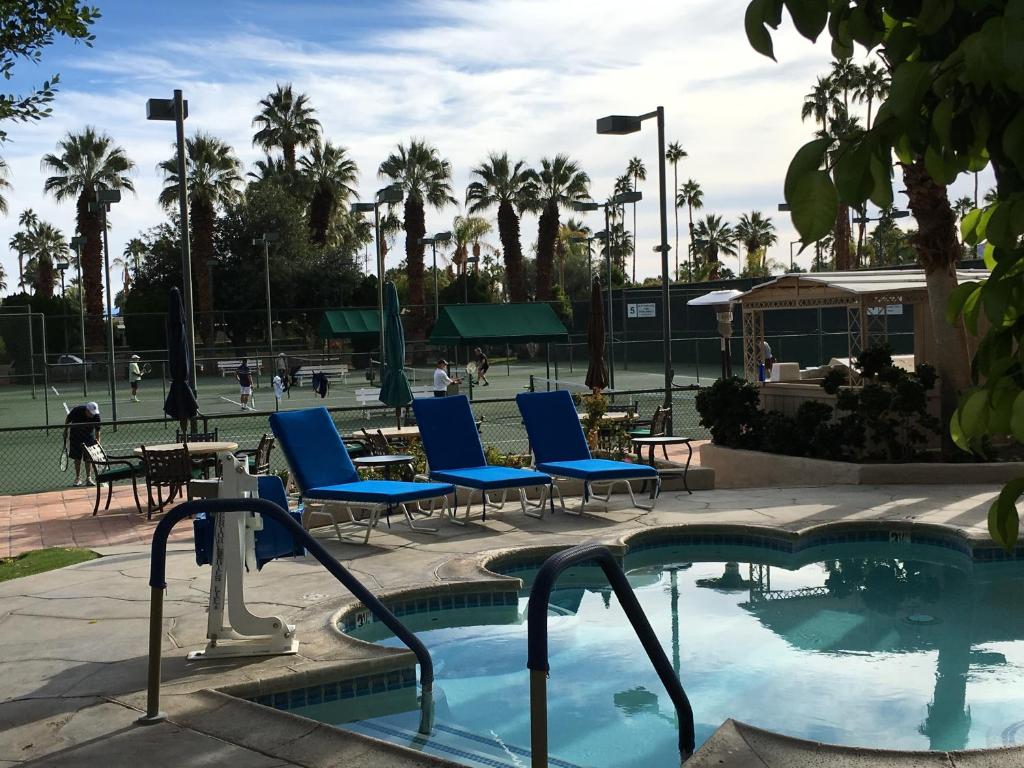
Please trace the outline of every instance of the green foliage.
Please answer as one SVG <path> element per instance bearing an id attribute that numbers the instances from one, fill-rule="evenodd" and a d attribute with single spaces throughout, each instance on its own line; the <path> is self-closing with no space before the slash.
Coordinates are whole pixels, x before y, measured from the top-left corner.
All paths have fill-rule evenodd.
<path id="1" fill-rule="evenodd" d="M 737 377 L 718 379 L 712 386 L 700 389 L 697 393 L 695 403 L 700 419 L 700 425 L 709 429 L 714 443 L 725 447 L 758 449 L 762 444 L 762 426 L 763 414 L 759 408 L 759 392 L 758 387 Z"/>
<path id="2" fill-rule="evenodd" d="M 836 159 L 850 151 L 869 158 L 874 188 L 866 195 L 864 179 L 854 172 L 834 191 L 838 199 L 853 206 L 868 198 L 883 208 L 893 201 L 888 162 L 893 152 L 904 164 L 922 160 L 929 176 L 940 185 L 948 184 L 960 174 L 993 166 L 998 190 L 983 209 L 964 215 L 961 226 L 964 243 L 971 247 L 987 240 L 985 259 L 991 271 L 989 279 L 958 289 L 951 298 L 949 319 L 963 318 L 968 330 L 976 333 L 983 312 L 990 325 L 972 365 L 975 387 L 964 393 L 949 430 L 960 448 L 981 451 L 988 437 L 1009 434 L 1020 443 L 1024 433 L 1013 429 L 1013 405 L 1024 390 L 1021 351 L 1024 345 L 1024 160 L 1024 5 L 1020 0 L 855 0 L 839 3 L 823 0 L 752 0 L 744 22 L 752 47 L 772 57 L 771 30 L 779 28 L 784 7 L 800 33 L 812 40 L 823 16 L 837 57 L 850 56 L 854 43 L 879 52 L 891 71 L 892 86 L 888 98 L 881 99 L 874 126 L 851 140 L 839 142 Z M 812 186 L 832 201 L 818 167 L 794 160 L 785 190 L 795 223 L 805 243 L 815 240 L 824 225 L 823 203 L 807 193 Z M 1016 539 L 1018 524 L 1013 492 L 994 503 L 989 527 L 993 537 L 1009 546 Z"/>
<path id="3" fill-rule="evenodd" d="M 94 37 L 89 29 L 100 16 L 98 8 L 72 0 L 21 0 L 3 3 L 2 12 L 3 21 L 0 25 L 0 77 L 10 81 L 14 76 L 15 66 L 20 59 L 37 64 L 41 61 L 43 50 L 55 42 L 58 37 L 65 37 L 91 47 Z M 48 105 L 54 100 L 60 75 L 54 75 L 28 94 L 0 94 L 0 121 L 7 120 L 25 121 L 41 119 L 50 115 L 53 109 Z M 0 129 L 0 143 L 6 139 L 6 132 Z"/>

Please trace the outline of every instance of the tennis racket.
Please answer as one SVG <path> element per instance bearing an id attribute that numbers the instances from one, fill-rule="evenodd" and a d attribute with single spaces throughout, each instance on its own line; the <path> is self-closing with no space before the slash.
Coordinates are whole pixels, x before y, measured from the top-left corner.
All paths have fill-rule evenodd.
<path id="1" fill-rule="evenodd" d="M 142 367 L 142 373 L 145 375 L 149 375 L 151 372 L 151 366 L 149 363 L 145 363 Z"/>
<path id="2" fill-rule="evenodd" d="M 476 375 L 478 368 L 475 362 L 470 361 L 466 365 L 466 371 L 468 376 L 472 377 Z"/>
<path id="3" fill-rule="evenodd" d="M 66 472 L 69 464 L 69 456 L 67 446 L 67 438 L 65 434 L 59 458 L 59 468 L 61 472 Z"/>

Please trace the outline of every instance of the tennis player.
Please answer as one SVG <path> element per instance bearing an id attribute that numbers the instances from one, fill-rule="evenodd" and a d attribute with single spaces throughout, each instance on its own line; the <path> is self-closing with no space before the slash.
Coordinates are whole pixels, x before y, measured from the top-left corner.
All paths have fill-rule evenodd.
<path id="1" fill-rule="evenodd" d="M 140 366 L 140 356 L 136 354 L 132 354 L 130 359 L 128 375 L 131 388 L 131 401 L 136 403 L 140 402 L 138 395 L 138 388 L 144 374 Z"/>
<path id="2" fill-rule="evenodd" d="M 242 359 L 241 363 L 236 371 L 235 376 L 238 382 L 240 389 L 240 400 L 241 410 L 249 410 L 248 402 L 252 393 L 252 377 L 247 363 L 247 359 Z"/>
<path id="3" fill-rule="evenodd" d="M 459 378 L 453 379 L 449 377 L 446 369 L 448 363 L 443 359 L 439 359 L 433 374 L 433 393 L 435 397 L 443 397 L 447 396 L 447 390 L 449 385 L 454 383 L 457 384 L 462 382 Z"/>
<path id="4" fill-rule="evenodd" d="M 486 374 L 489 369 L 489 362 L 488 358 L 481 348 L 477 347 L 474 352 L 476 359 L 476 369 L 477 379 L 476 384 L 480 385 L 483 380 L 483 386 L 489 386 L 489 382 L 486 377 Z"/>
<path id="5" fill-rule="evenodd" d="M 82 405 L 78 405 L 70 410 L 65 421 L 65 441 L 68 447 L 68 457 L 74 461 L 75 473 L 75 479 L 73 485 L 77 487 L 83 484 L 81 477 L 81 465 L 85 452 L 85 446 L 90 446 L 96 444 L 100 441 L 100 429 L 101 421 L 98 404 L 94 402 L 89 402 Z M 90 465 L 86 463 L 85 484 L 90 486 L 94 484 L 90 476 Z"/>

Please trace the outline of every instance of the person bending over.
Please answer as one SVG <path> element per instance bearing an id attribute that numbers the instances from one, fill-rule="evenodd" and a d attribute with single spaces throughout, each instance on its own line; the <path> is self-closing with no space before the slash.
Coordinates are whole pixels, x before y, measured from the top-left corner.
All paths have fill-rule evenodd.
<path id="1" fill-rule="evenodd" d="M 85 447 L 98 444 L 100 440 L 101 419 L 99 413 L 99 405 L 95 402 L 89 402 L 72 408 L 65 419 L 64 438 L 67 445 L 69 458 L 74 461 L 75 475 L 73 486 L 77 487 L 82 485 L 81 472 L 82 461 L 85 456 Z M 90 465 L 87 461 L 85 473 L 85 484 L 93 486 L 93 481 L 90 475 Z"/>

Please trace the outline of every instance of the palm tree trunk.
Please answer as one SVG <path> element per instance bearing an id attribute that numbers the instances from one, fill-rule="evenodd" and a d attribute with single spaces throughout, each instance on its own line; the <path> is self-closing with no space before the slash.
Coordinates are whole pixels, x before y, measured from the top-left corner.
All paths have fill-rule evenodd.
<path id="1" fill-rule="evenodd" d="M 556 199 L 552 198 L 547 201 L 539 218 L 538 231 L 536 271 L 536 301 L 548 301 L 552 298 L 551 284 L 556 242 L 558 233 L 559 221 L 558 205 Z"/>
<path id="2" fill-rule="evenodd" d="M 309 219 L 310 239 L 314 244 L 322 246 L 326 243 L 331 217 L 334 207 L 334 200 L 329 192 L 320 191 L 314 194 L 310 202 L 309 211 Z"/>
<path id="3" fill-rule="evenodd" d="M 296 146 L 292 143 L 286 143 L 282 145 L 283 158 L 286 166 L 290 172 L 294 172 L 296 164 Z"/>
<path id="4" fill-rule="evenodd" d="M 24 255 L 22 252 L 18 252 L 17 256 L 18 262 L 18 279 L 17 284 L 20 289 L 24 289 Z"/>
<path id="5" fill-rule="evenodd" d="M 834 229 L 833 246 L 837 271 L 847 271 L 854 268 L 850 245 L 850 234 L 849 211 L 848 206 L 841 204 L 838 208 Z"/>
<path id="6" fill-rule="evenodd" d="M 49 299 L 53 297 L 54 289 L 54 269 L 52 261 L 47 257 L 41 256 L 37 258 L 37 269 L 38 275 L 36 293 L 43 298 Z"/>
<path id="7" fill-rule="evenodd" d="M 87 342 L 89 346 L 102 346 L 104 342 L 104 317 L 103 294 L 102 222 L 98 213 L 89 210 L 89 203 L 94 194 L 93 188 L 85 188 L 77 200 L 77 219 L 78 231 L 86 238 L 82 253 L 82 278 L 87 321 Z"/>
<path id="8" fill-rule="evenodd" d="M 214 320 L 212 312 L 212 288 L 210 280 L 210 266 L 213 262 L 215 214 L 212 206 L 193 196 L 191 204 L 192 250 L 191 254 L 192 268 L 192 275 L 196 288 L 196 301 L 199 317 L 196 325 L 204 345 L 212 345 L 214 341 Z"/>
<path id="9" fill-rule="evenodd" d="M 946 187 L 935 183 L 925 169 L 923 161 L 919 159 L 912 164 L 903 166 L 904 176 L 910 208 L 918 224 L 918 230 L 912 239 L 920 264 L 925 269 L 930 312 L 935 343 L 935 363 L 939 379 L 941 417 L 947 425 L 957 405 L 959 395 L 970 386 L 970 361 L 965 328 L 962 320 L 953 325 L 946 323 L 945 312 L 949 297 L 957 285 L 956 266 L 960 251 L 957 245 L 955 217 L 948 199 Z M 942 429 L 943 451 L 947 456 L 954 451 L 948 429 Z"/>
<path id="10" fill-rule="evenodd" d="M 693 243 L 693 232 L 694 228 L 692 210 L 692 204 L 688 202 L 688 232 L 689 236 L 688 249 L 689 282 L 694 282 L 693 261 L 694 252 Z"/>
<path id="11" fill-rule="evenodd" d="M 863 251 L 866 234 L 866 221 L 861 221 L 858 226 L 859 228 L 857 246 L 857 264 L 858 268 L 863 266 Z M 866 204 L 862 204 L 858 212 L 861 219 L 866 219 Z"/>
<path id="12" fill-rule="evenodd" d="M 407 326 L 409 338 L 417 340 L 425 339 L 427 322 L 432 313 L 427 310 L 425 297 L 424 274 L 424 254 L 425 246 L 419 241 L 426 235 L 425 222 L 425 214 L 422 200 L 414 194 L 408 194 L 404 207 L 404 224 L 406 236 L 405 244 L 410 308 L 413 320 Z"/>
<path id="13" fill-rule="evenodd" d="M 499 204 L 498 215 L 499 236 L 501 240 L 508 288 L 508 297 L 511 302 L 517 303 L 526 302 L 526 290 L 522 251 L 520 241 L 520 231 L 519 220 L 511 203 L 504 201 Z"/>
<path id="14" fill-rule="evenodd" d="M 673 162 L 673 177 L 674 181 L 673 204 L 675 235 L 675 272 L 674 274 L 675 280 L 679 280 L 679 238 L 678 215 L 678 207 L 677 203 L 678 197 L 678 182 L 677 167 L 678 161 Z"/>

